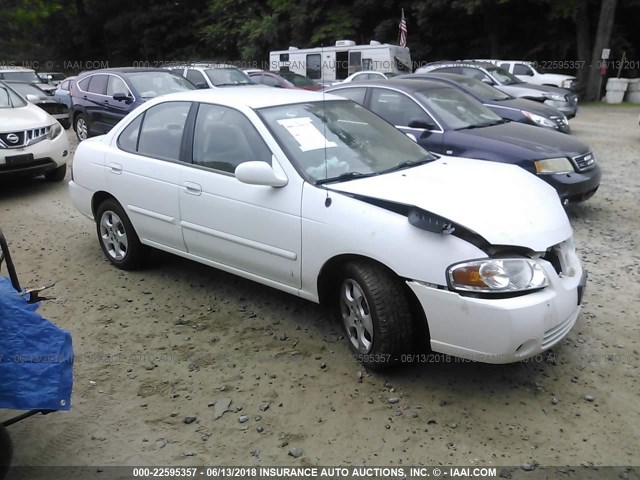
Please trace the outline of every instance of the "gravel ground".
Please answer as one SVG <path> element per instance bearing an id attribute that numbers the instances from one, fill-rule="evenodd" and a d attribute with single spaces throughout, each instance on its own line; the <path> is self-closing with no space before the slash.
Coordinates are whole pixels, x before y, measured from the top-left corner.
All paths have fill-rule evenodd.
<path id="1" fill-rule="evenodd" d="M 55 280 L 54 300 L 44 303 L 40 312 L 73 334 L 76 356 L 72 412 L 33 417 L 9 428 L 15 442 L 15 465 L 477 465 L 487 466 L 640 465 L 640 449 L 638 314 L 640 310 L 640 252 L 637 233 L 640 226 L 640 132 L 637 107 L 584 106 L 571 124 L 574 136 L 592 145 L 603 170 L 603 183 L 593 199 L 568 209 L 577 245 L 590 276 L 581 317 L 567 339 L 537 360 L 500 366 L 442 360 L 407 366 L 381 374 L 365 372 L 352 358 L 339 328 L 320 307 L 274 290 L 195 263 L 158 252 L 151 267 L 137 272 L 119 272 L 104 259 L 95 237 L 94 226 L 74 211 L 64 185 L 36 181 L 0 183 L 0 225 L 7 237 L 23 284 L 32 285 Z"/>

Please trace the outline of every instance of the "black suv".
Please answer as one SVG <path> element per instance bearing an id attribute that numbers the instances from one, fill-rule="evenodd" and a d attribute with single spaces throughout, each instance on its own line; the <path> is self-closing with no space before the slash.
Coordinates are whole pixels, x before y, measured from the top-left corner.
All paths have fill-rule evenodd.
<path id="1" fill-rule="evenodd" d="M 192 90 L 196 88 L 191 82 L 165 69 L 144 69 L 124 67 L 120 68 L 104 69 L 82 72 L 77 78 L 70 92 L 71 102 L 71 109 L 70 114 L 72 125 L 80 142 L 91 136 L 106 133 L 131 111 L 147 100 L 165 94 L 188 90 Z"/>

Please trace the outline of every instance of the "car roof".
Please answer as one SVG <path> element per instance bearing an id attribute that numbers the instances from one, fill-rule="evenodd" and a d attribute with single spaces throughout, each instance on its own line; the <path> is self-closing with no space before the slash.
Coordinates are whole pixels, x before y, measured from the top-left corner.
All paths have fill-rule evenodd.
<path id="1" fill-rule="evenodd" d="M 35 70 L 33 69 L 28 68 L 24 67 L 13 67 L 9 68 L 5 67 L 0 67 L 0 73 L 7 72 L 11 73 L 20 72 L 35 72 Z"/>
<path id="2" fill-rule="evenodd" d="M 266 107 L 309 102 L 316 102 L 324 100 L 346 100 L 340 97 L 324 93 L 298 89 L 288 89 L 266 88 L 259 85 L 245 86 L 241 88 L 207 89 L 192 90 L 160 96 L 153 103 L 161 103 L 168 100 L 175 101 L 210 102 L 232 107 L 245 106 L 252 109 L 258 109 Z"/>
<path id="3" fill-rule="evenodd" d="M 426 66 L 467 66 L 479 68 L 496 67 L 496 65 L 490 62 L 480 61 L 468 61 L 441 61 L 428 63 Z"/>
<path id="4" fill-rule="evenodd" d="M 99 69 L 83 71 L 78 74 L 78 77 L 101 73 L 105 74 L 110 73 L 116 73 L 125 74 L 129 73 L 152 72 L 164 72 L 169 74 L 173 74 L 170 70 L 161 68 L 150 68 L 128 67 L 115 67 L 113 68 Z"/>
<path id="5" fill-rule="evenodd" d="M 405 77 L 404 75 L 400 78 L 395 78 L 398 80 L 403 79 L 407 79 L 411 78 L 416 79 L 420 78 L 421 79 L 444 80 L 454 82 L 474 80 L 472 77 L 460 74 L 449 73 L 447 72 L 430 71 L 428 72 L 408 74 Z"/>
<path id="6" fill-rule="evenodd" d="M 334 86 L 327 90 L 328 91 L 345 88 L 380 87 L 385 87 L 394 88 L 409 93 L 426 88 L 453 88 L 435 80 L 421 79 L 401 79 L 391 78 L 393 79 L 360 81 L 352 83 L 339 84 Z"/>

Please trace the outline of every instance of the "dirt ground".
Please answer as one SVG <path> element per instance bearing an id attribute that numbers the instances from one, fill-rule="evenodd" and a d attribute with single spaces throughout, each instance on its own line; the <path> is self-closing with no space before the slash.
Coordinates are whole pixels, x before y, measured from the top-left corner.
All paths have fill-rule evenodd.
<path id="1" fill-rule="evenodd" d="M 582 313 L 570 336 L 538 360 L 499 366 L 448 360 L 409 365 L 382 374 L 366 372 L 351 356 L 339 326 L 319 306 L 217 270 L 161 253 L 154 254 L 152 266 L 137 272 L 120 272 L 106 261 L 97 242 L 94 225 L 72 208 L 65 183 L 51 184 L 42 180 L 0 183 L 0 225 L 8 240 L 24 286 L 55 281 L 54 300 L 43 303 L 40 312 L 73 334 L 75 357 L 72 411 L 34 417 L 11 427 L 15 465 L 476 465 L 487 466 L 640 465 L 640 409 L 640 351 L 638 327 L 640 308 L 640 146 L 639 107 L 585 106 L 571 123 L 572 135 L 591 145 L 603 169 L 602 185 L 591 201 L 568 208 L 579 252 L 590 275 Z M 225 403 L 230 401 L 229 410 L 219 417 Z M 0 420 L 12 413 L 0 411 Z"/>

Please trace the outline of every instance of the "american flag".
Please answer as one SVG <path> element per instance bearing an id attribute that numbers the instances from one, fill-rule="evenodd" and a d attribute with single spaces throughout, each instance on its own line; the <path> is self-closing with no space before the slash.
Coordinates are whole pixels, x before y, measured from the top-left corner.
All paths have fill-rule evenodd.
<path id="1" fill-rule="evenodd" d="M 402 9 L 402 13 L 401 18 L 399 25 L 399 37 L 398 44 L 402 47 L 406 47 L 407 45 L 407 26 L 405 17 L 404 13 L 404 9 Z"/>

